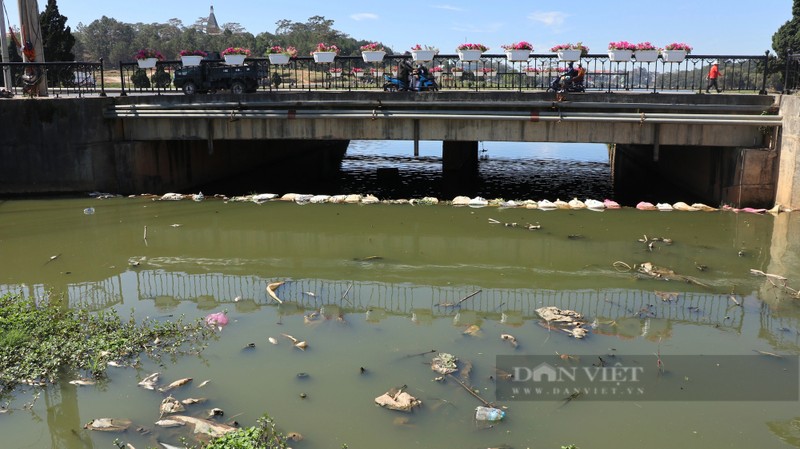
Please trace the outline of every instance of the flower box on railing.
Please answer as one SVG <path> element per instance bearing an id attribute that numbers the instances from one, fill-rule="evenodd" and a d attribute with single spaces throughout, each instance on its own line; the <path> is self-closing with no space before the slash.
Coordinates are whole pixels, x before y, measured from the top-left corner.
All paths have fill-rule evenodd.
<path id="1" fill-rule="evenodd" d="M 382 51 L 362 51 L 362 58 L 364 62 L 381 62 L 384 58 L 387 52 L 380 50 Z"/>
<path id="2" fill-rule="evenodd" d="M 633 55 L 633 50 L 627 49 L 616 49 L 612 50 L 608 50 L 608 54 L 609 58 L 612 62 L 626 62 L 630 61 Z"/>
<path id="3" fill-rule="evenodd" d="M 417 61 L 425 62 L 432 61 L 436 54 L 435 50 L 411 50 L 412 60 Z"/>
<path id="4" fill-rule="evenodd" d="M 138 67 L 142 69 L 153 68 L 155 67 L 158 60 L 157 58 L 144 58 L 142 59 L 137 59 L 137 61 Z"/>
<path id="5" fill-rule="evenodd" d="M 284 65 L 288 64 L 290 60 L 290 56 L 288 54 L 280 53 L 269 53 L 268 56 L 270 63 L 274 65 Z"/>
<path id="6" fill-rule="evenodd" d="M 679 63 L 684 61 L 687 54 L 685 50 L 665 50 L 667 49 L 661 51 L 661 55 L 664 62 L 673 63 Z"/>
<path id="7" fill-rule="evenodd" d="M 333 63 L 335 59 L 337 53 L 332 51 L 320 51 L 312 53 L 315 63 Z"/>
<path id="8" fill-rule="evenodd" d="M 637 62 L 647 62 L 649 63 L 657 61 L 659 53 L 658 49 L 639 50 L 637 49 L 634 53 L 634 57 Z"/>

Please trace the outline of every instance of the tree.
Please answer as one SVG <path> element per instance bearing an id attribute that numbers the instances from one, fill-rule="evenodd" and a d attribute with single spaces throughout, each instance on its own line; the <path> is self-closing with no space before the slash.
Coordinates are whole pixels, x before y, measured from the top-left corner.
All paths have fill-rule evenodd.
<path id="1" fill-rule="evenodd" d="M 795 53 L 800 53 L 800 0 L 794 0 L 792 8 L 792 19 L 788 21 L 775 32 L 772 37 L 772 45 L 773 49 L 781 60 L 785 60 L 789 49 Z"/>
<path id="2" fill-rule="evenodd" d="M 79 25 L 78 30 L 78 35 L 83 47 L 91 59 L 98 60 L 102 58 L 106 64 L 114 65 L 121 61 L 131 61 L 136 48 L 131 46 L 135 36 L 134 28 L 130 25 L 118 21 L 104 16 L 100 19 L 94 21 L 87 26 Z"/>
<path id="3" fill-rule="evenodd" d="M 76 40 L 71 31 L 70 27 L 66 26 L 67 17 L 60 14 L 56 0 L 49 0 L 45 9 L 40 15 L 39 18 L 43 40 L 43 49 L 45 61 L 75 61 L 75 56 L 72 50 Z"/>

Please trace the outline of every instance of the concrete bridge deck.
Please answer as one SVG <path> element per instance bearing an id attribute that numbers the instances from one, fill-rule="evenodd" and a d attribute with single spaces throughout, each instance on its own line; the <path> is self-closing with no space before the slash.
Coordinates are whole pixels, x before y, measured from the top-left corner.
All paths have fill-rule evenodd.
<path id="1" fill-rule="evenodd" d="M 125 122 L 124 140 L 202 140 L 299 139 L 487 141 L 548 142 L 583 142 L 649 145 L 723 146 L 756 146 L 762 144 L 763 132 L 758 128 L 781 126 L 775 97 L 764 95 L 718 95 L 595 93 L 571 94 L 565 102 L 555 102 L 553 93 L 478 92 L 386 93 L 382 92 L 284 92 L 252 94 L 236 97 L 222 95 L 119 98 L 104 110 L 104 118 Z"/>

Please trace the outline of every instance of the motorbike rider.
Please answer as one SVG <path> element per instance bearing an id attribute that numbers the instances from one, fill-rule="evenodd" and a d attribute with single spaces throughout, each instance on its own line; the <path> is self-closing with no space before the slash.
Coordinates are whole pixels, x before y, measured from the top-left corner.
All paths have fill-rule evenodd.
<path id="1" fill-rule="evenodd" d="M 412 73 L 412 81 L 411 86 L 412 90 L 418 91 L 421 90 L 423 80 L 426 80 L 430 78 L 428 68 L 421 64 L 418 64 L 415 68 Z"/>
<path id="2" fill-rule="evenodd" d="M 412 73 L 414 70 L 412 63 L 407 59 L 402 59 L 398 65 L 398 78 L 402 84 L 399 90 L 408 90 L 412 84 Z"/>

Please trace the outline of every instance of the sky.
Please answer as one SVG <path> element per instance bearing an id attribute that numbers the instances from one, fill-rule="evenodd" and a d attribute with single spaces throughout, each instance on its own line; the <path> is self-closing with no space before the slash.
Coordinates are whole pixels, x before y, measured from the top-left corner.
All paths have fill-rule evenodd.
<path id="1" fill-rule="evenodd" d="M 532 0 L 506 0 L 499 4 L 490 0 L 428 0 L 423 2 L 393 1 L 228 0 L 213 2 L 200 2 L 196 0 L 140 0 L 136 1 L 56 0 L 60 13 L 68 18 L 67 25 L 75 30 L 80 23 L 86 24 L 105 16 L 127 23 L 163 23 L 177 18 L 187 27 L 201 17 L 207 17 L 212 3 L 219 24 L 238 23 L 254 35 L 266 31 L 274 34 L 276 21 L 286 19 L 296 22 L 305 22 L 312 16 L 321 16 L 334 21 L 334 28 L 358 40 L 378 41 L 401 53 L 416 44 L 438 47 L 442 53 L 455 53 L 457 45 L 464 42 L 481 43 L 489 47 L 489 54 L 503 54 L 502 45 L 525 41 L 533 44 L 535 53 L 548 53 L 552 45 L 582 41 L 594 53 L 604 53 L 611 41 L 650 42 L 660 48 L 675 41 L 692 45 L 694 55 L 761 55 L 771 48 L 771 37 L 779 27 L 791 18 L 792 0 L 762 0 L 756 8 L 751 0 L 706 1 L 698 0 L 614 0 L 565 2 Z M 16 0 L 5 0 L 6 26 L 19 24 Z M 46 6 L 48 0 L 38 0 L 40 11 Z"/>

